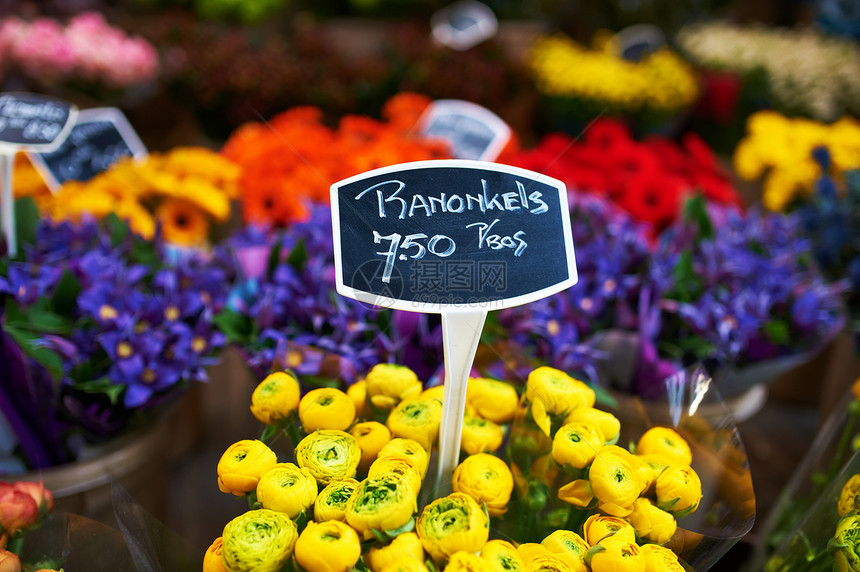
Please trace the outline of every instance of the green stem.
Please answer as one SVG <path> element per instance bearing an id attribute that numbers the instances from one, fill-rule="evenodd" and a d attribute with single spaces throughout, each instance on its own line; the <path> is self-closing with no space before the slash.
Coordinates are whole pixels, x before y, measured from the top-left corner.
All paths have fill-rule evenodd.
<path id="1" fill-rule="evenodd" d="M 827 477 L 820 486 L 825 486 L 831 482 L 840 468 L 848 446 L 850 445 L 850 441 L 853 434 L 856 417 L 857 415 L 853 408 L 849 407 L 849 416 L 841 435 Z M 817 489 L 815 496 L 816 497 L 822 492 Z"/>

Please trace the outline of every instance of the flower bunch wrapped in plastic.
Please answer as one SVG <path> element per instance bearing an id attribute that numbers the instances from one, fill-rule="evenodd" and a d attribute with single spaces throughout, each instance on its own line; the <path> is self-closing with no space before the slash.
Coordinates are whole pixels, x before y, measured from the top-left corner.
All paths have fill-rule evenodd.
<path id="1" fill-rule="evenodd" d="M 595 406 L 595 393 L 589 385 L 555 368 L 541 367 L 531 373 L 521 396 L 514 385 L 490 378 L 470 377 L 458 466 L 434 483 L 435 445 L 440 432 L 443 386 L 426 387 L 410 369 L 394 364 L 378 364 L 359 382 L 343 390 L 331 387 L 304 390 L 291 371 L 273 371 L 252 392 L 251 414 L 266 425 L 260 438 L 236 442 L 225 451 L 216 467 L 219 490 L 247 499 L 250 508 L 226 524 L 204 556 L 204 571 L 279 570 L 287 566 L 309 571 L 483 570 L 686 570 L 680 553 L 707 567 L 718 555 L 704 556 L 700 549 L 711 541 L 682 527 L 704 505 L 710 476 L 721 471 L 718 451 L 700 443 L 696 434 L 662 425 L 647 429 L 628 448 L 622 447 L 621 418 Z M 734 502 L 749 529 L 752 491 L 748 471 L 737 473 Z M 725 530 L 732 529 L 734 516 L 711 514 Z"/>
<path id="2" fill-rule="evenodd" d="M 679 217 L 685 198 L 693 194 L 702 194 L 711 202 L 741 206 L 741 200 L 731 181 L 730 175 L 719 165 L 713 152 L 705 142 L 691 131 L 683 135 L 681 146 L 666 137 L 652 136 L 639 140 L 633 137 L 628 127 L 618 120 L 602 118 L 590 123 L 580 138 L 558 133 L 545 136 L 535 149 L 522 150 L 507 159 L 511 164 L 547 174 L 564 182 L 571 193 L 586 193 L 604 197 L 625 210 L 636 219 L 650 224 L 655 235 Z"/>
<path id="3" fill-rule="evenodd" d="M 43 468 L 73 460 L 89 442 L 102 442 L 133 429 L 178 397 L 189 383 L 207 379 L 207 368 L 213 364 L 225 338 L 213 325 L 213 316 L 224 305 L 227 293 L 224 271 L 197 252 L 175 252 L 158 239 L 151 242 L 133 234 L 119 219 L 112 215 L 99 223 L 89 218 L 79 224 L 40 222 L 20 227 L 33 230 L 32 236 L 20 236 L 21 252 L 16 258 L 0 258 L 0 352 L 6 371 L 0 380 L 0 410 L 18 446 L 5 449 L 4 472 L 20 472 L 28 468 Z"/>
<path id="4" fill-rule="evenodd" d="M 78 221 L 83 216 L 103 217 L 114 214 L 128 223 L 134 232 L 146 238 L 153 238 L 157 226 L 166 242 L 181 247 L 203 248 L 209 244 L 212 224 L 225 221 L 230 217 L 231 201 L 237 197 L 239 170 L 237 166 L 219 154 L 203 147 L 176 147 L 167 152 L 150 154 L 143 161 L 124 156 L 106 170 L 86 182 L 70 180 L 63 184 L 43 208 L 46 215 L 54 221 Z"/>
<path id="5" fill-rule="evenodd" d="M 0 57 L 4 64 L 3 74 L 19 71 L 45 87 L 65 82 L 84 84 L 102 84 L 108 88 L 121 89 L 133 87 L 154 80 L 159 71 L 159 57 L 153 46 L 141 38 L 129 36 L 118 28 L 107 23 L 99 12 L 87 11 L 76 15 L 66 24 L 45 17 L 27 21 L 15 16 L 9 16 L 0 21 Z"/>
<path id="6" fill-rule="evenodd" d="M 263 226 L 283 226 L 307 217 L 310 203 L 328 204 L 330 183 L 376 168 L 406 162 L 450 157 L 447 144 L 441 141 L 422 138 L 414 129 L 421 114 L 430 102 L 430 98 L 410 93 L 401 93 L 387 101 L 382 111 L 383 121 L 368 116 L 348 115 L 341 118 L 337 129 L 331 129 L 322 122 L 322 110 L 312 107 L 297 107 L 277 115 L 265 123 L 259 122 L 248 123 L 235 130 L 220 152 L 241 167 L 239 183 L 243 217 L 247 223 Z"/>
<path id="7" fill-rule="evenodd" d="M 40 527 L 49 513 L 53 510 L 54 502 L 53 494 L 41 482 L 19 481 L 14 483 L 0 482 L 0 532 L 0 566 L 4 571 L 17 572 L 22 571 L 21 553 L 27 532 Z M 27 563 L 26 569 L 48 572 L 49 568 L 57 563 L 41 561 L 37 563 Z"/>
<path id="8" fill-rule="evenodd" d="M 845 171 L 860 168 L 860 124 L 856 119 L 846 116 L 831 124 L 827 124 L 806 119 L 786 117 L 775 111 L 761 111 L 750 116 L 747 122 L 747 132 L 734 151 L 733 164 L 738 176 L 749 181 L 762 181 L 762 202 L 769 210 L 789 210 L 799 202 L 805 202 L 815 191 L 815 183 L 824 172 L 839 180 Z M 829 155 L 827 168 L 823 169 L 812 152 L 821 147 L 827 148 Z"/>
<path id="9" fill-rule="evenodd" d="M 595 35 L 592 47 L 584 46 L 561 34 L 538 37 L 531 46 L 528 55 L 528 63 L 539 91 L 554 105 L 560 118 L 587 120 L 602 114 L 630 118 L 644 126 L 653 128 L 667 121 L 693 104 L 698 96 L 699 89 L 695 72 L 669 47 L 660 48 L 637 61 L 623 59 L 616 40 L 603 34 Z"/>
<path id="10" fill-rule="evenodd" d="M 801 115 L 823 121 L 833 121 L 844 115 L 856 115 L 860 109 L 860 74 L 860 48 L 851 40 L 810 28 L 795 29 L 758 26 L 744 26 L 722 21 L 711 21 L 687 26 L 679 32 L 676 39 L 682 54 L 696 65 L 706 69 L 734 73 L 742 78 L 745 90 L 752 90 L 757 99 L 766 101 L 769 107 L 786 114 Z"/>

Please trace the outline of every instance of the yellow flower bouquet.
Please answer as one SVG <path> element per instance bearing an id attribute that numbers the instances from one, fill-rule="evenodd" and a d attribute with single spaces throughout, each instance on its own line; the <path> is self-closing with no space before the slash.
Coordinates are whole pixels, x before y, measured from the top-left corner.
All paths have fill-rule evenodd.
<path id="1" fill-rule="evenodd" d="M 287 570 L 294 571 L 503 571 L 706 570 L 751 528 L 756 509 L 744 451 L 730 417 L 714 427 L 695 411 L 715 398 L 701 374 L 673 379 L 668 408 L 639 409 L 605 401 L 607 395 L 564 372 L 547 366 L 534 369 L 522 386 L 480 376 L 469 380 L 459 462 L 449 475 L 438 472 L 436 449 L 445 386 L 425 387 L 410 369 L 395 364 L 378 364 L 351 387 L 304 388 L 291 371 L 275 371 L 262 380 L 253 393 L 250 410 L 265 425 L 259 439 L 241 441 L 227 448 L 217 466 L 217 482 L 222 491 L 247 498 L 248 509 L 227 524 L 205 554 L 203 571 Z"/>

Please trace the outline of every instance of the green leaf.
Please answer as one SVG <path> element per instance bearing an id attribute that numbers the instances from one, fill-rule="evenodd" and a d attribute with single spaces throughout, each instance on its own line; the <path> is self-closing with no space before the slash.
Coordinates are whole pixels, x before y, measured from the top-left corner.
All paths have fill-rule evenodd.
<path id="1" fill-rule="evenodd" d="M 267 274 L 271 275 L 278 264 L 280 260 L 281 253 L 283 245 L 281 240 L 278 240 L 273 246 L 269 255 L 267 263 Z"/>
<path id="2" fill-rule="evenodd" d="M 703 194 L 697 194 L 687 199 L 684 205 L 683 216 L 684 220 L 688 222 L 696 223 L 699 233 L 699 238 L 707 240 L 713 239 L 715 235 L 714 227 L 707 213 L 707 206 Z"/>
<path id="3" fill-rule="evenodd" d="M 669 296 L 683 302 L 688 302 L 699 297 L 701 286 L 701 282 L 695 272 L 692 252 L 684 251 L 680 255 L 676 264 L 672 271 L 673 283 L 673 288 Z"/>
<path id="4" fill-rule="evenodd" d="M 777 321 L 772 321 L 768 322 L 764 325 L 764 329 L 771 341 L 776 344 L 784 344 L 788 342 L 790 337 L 789 328 L 788 324 L 784 321 L 779 320 Z"/>
<path id="5" fill-rule="evenodd" d="M 119 245 L 126 239 L 130 232 L 128 225 L 118 217 L 115 213 L 111 213 L 102 220 L 108 230 L 111 238 L 111 243 L 115 246 Z"/>
<path id="6" fill-rule="evenodd" d="M 37 332 L 46 333 L 67 333 L 71 331 L 71 324 L 61 316 L 49 310 L 40 310 L 31 308 L 26 313 L 28 324 L 31 329 Z"/>
<path id="7" fill-rule="evenodd" d="M 308 258 L 307 250 L 304 241 L 300 240 L 291 251 L 287 259 L 287 261 L 294 269 L 298 271 L 302 269 Z"/>
<path id="8" fill-rule="evenodd" d="M 57 285 L 53 296 L 50 302 L 51 309 L 58 314 L 64 316 L 72 316 L 77 305 L 77 298 L 81 291 L 81 285 L 78 279 L 67 269 L 65 269 Z"/>
<path id="9" fill-rule="evenodd" d="M 111 383 L 108 377 L 103 377 L 98 379 L 87 382 L 83 382 L 75 384 L 75 388 L 88 393 L 95 394 L 103 394 L 108 397 L 112 405 L 118 405 L 126 387 L 125 385 Z"/>
<path id="10" fill-rule="evenodd" d="M 38 208 L 31 197 L 25 197 L 15 201 L 14 208 L 16 238 L 19 251 L 21 251 L 23 246 L 35 244 L 40 215 Z"/>
<path id="11" fill-rule="evenodd" d="M 24 354 L 31 357 L 38 363 L 47 369 L 54 380 L 58 380 L 62 377 L 63 371 L 63 364 L 62 360 L 58 354 L 52 350 L 40 344 L 40 336 L 31 332 L 19 328 L 7 321 L 5 325 L 4 329 L 9 335 L 19 346 Z"/>
<path id="12" fill-rule="evenodd" d="M 250 337 L 253 330 L 252 320 L 248 317 L 243 315 L 228 308 L 227 307 L 213 317 L 213 322 L 218 329 L 226 336 L 229 342 L 234 343 L 242 343 L 255 341 Z"/>

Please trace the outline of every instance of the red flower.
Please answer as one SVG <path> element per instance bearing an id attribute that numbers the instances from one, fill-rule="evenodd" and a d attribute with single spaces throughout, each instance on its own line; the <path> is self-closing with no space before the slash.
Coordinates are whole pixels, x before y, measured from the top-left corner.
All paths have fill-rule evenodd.
<path id="1" fill-rule="evenodd" d="M 665 174 L 654 175 L 656 176 L 640 176 L 631 180 L 625 193 L 618 200 L 618 204 L 637 219 L 649 223 L 653 226 L 655 233 L 658 233 L 668 226 L 675 220 L 679 213 L 683 197 L 688 189 L 686 182 L 681 177 Z"/>
<path id="2" fill-rule="evenodd" d="M 39 506 L 36 501 L 31 495 L 17 487 L 15 483 L 0 482 L 0 524 L 5 532 L 11 534 L 29 527 L 37 523 L 40 515 Z"/>
<path id="3" fill-rule="evenodd" d="M 616 145 L 623 144 L 632 140 L 629 128 L 621 120 L 610 118 L 600 118 L 590 124 L 584 134 L 585 141 L 588 145 L 603 149 L 610 149 L 615 147 Z"/>
<path id="4" fill-rule="evenodd" d="M 708 71 L 702 73 L 702 96 L 697 106 L 696 114 L 713 120 L 724 125 L 730 123 L 737 113 L 738 103 L 742 87 L 742 81 L 736 74 Z"/>

